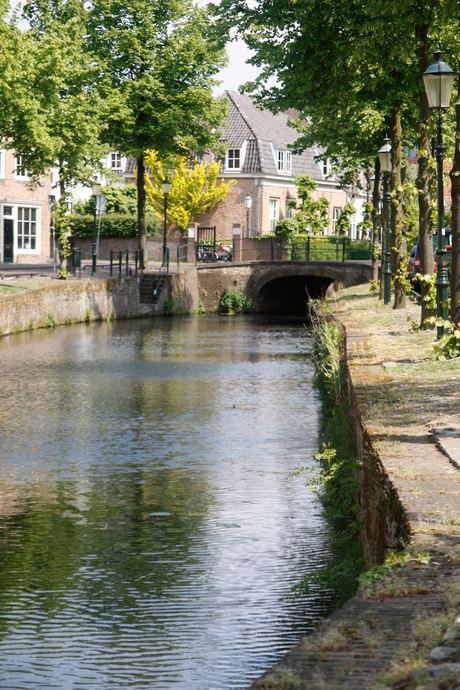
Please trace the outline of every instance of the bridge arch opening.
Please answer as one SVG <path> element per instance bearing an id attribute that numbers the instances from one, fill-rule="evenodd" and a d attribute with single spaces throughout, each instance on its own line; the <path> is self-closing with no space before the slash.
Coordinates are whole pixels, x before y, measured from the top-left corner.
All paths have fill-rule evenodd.
<path id="1" fill-rule="evenodd" d="M 333 279 L 324 277 L 310 276 L 295 275 L 282 277 L 271 280 L 263 285 L 258 294 L 256 302 L 256 311 L 260 313 L 282 313 L 300 315 L 306 315 L 306 303 L 308 299 L 308 295 L 312 298 L 319 298 L 324 297 L 329 286 L 333 283 Z"/>

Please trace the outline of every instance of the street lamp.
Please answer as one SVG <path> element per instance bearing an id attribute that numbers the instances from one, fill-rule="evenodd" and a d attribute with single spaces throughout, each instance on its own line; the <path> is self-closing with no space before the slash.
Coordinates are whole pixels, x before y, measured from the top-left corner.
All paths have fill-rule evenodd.
<path id="1" fill-rule="evenodd" d="M 95 203 L 94 208 L 94 218 L 93 241 L 92 268 L 92 275 L 96 275 L 97 266 L 98 244 L 98 239 L 100 228 L 100 222 L 101 216 L 105 213 L 106 203 L 106 197 L 104 194 L 100 194 L 101 186 L 100 184 L 92 184 L 92 195 L 93 193 Z M 96 219 L 99 215 L 99 223 L 97 227 Z"/>
<path id="2" fill-rule="evenodd" d="M 249 239 L 249 219 L 250 211 L 252 204 L 252 198 L 249 193 L 245 196 L 244 203 L 247 213 L 247 236 Z"/>
<path id="3" fill-rule="evenodd" d="M 444 264 L 445 246 L 443 175 L 443 163 L 445 147 L 443 143 L 442 128 L 442 113 L 449 108 L 454 79 L 454 73 L 446 63 L 442 61 L 442 53 L 438 46 L 434 54 L 434 61 L 423 74 L 424 84 L 430 110 L 438 110 L 437 136 L 436 147 L 437 173 L 437 196 L 438 218 L 437 232 L 438 238 L 436 285 L 437 291 L 437 317 L 442 318 L 443 324 L 437 327 L 437 338 L 440 339 L 444 333 L 444 322 L 448 320 L 448 289 L 449 283 L 447 269 Z"/>
<path id="4" fill-rule="evenodd" d="M 167 243 L 167 202 L 168 194 L 170 193 L 171 183 L 166 174 L 166 176 L 162 184 L 162 189 L 164 196 L 164 227 L 163 250 L 163 265 L 166 261 Z"/>
<path id="5" fill-rule="evenodd" d="M 386 221 L 385 226 L 385 248 L 384 267 L 383 271 L 384 275 L 384 304 L 389 304 L 391 300 L 391 262 L 390 239 L 390 184 L 389 177 L 391 170 L 391 148 L 390 141 L 387 134 L 384 139 L 384 143 L 378 152 L 381 170 L 384 174 L 384 195 L 385 215 Z"/>
<path id="6" fill-rule="evenodd" d="M 52 214 L 52 228 L 53 250 L 52 248 L 53 254 L 53 277 L 57 276 L 56 275 L 56 254 L 55 231 L 55 205 L 56 199 L 55 195 L 49 195 L 48 200 L 49 205 L 49 209 Z"/>

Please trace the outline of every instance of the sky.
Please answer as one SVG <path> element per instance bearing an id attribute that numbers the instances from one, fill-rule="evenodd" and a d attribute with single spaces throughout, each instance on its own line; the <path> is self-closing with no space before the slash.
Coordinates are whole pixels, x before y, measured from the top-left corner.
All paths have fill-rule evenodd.
<path id="1" fill-rule="evenodd" d="M 251 52 L 243 41 L 232 42 L 227 45 L 228 65 L 218 74 L 217 78 L 222 80 L 222 84 L 214 89 L 214 94 L 217 95 L 221 93 L 225 90 L 237 91 L 239 86 L 246 82 L 255 78 L 259 74 L 259 69 L 245 63 L 245 61 L 251 56 Z"/>

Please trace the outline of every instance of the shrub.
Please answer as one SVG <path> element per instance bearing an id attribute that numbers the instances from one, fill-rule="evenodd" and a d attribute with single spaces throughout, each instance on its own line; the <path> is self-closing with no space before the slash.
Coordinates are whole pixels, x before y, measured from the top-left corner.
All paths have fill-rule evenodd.
<path id="1" fill-rule="evenodd" d="M 100 238 L 133 238 L 138 237 L 137 216 L 133 214 L 108 213 L 101 217 Z M 92 239 L 94 230 L 94 216 L 87 214 L 72 214 L 70 221 L 73 236 L 79 239 Z M 158 222 L 154 214 L 148 214 L 146 218 L 147 230 L 147 236 L 155 236 L 158 232 Z"/>
<path id="2" fill-rule="evenodd" d="M 254 303 L 252 298 L 248 297 L 241 288 L 235 287 L 233 288 L 227 287 L 224 292 L 220 302 L 220 311 L 224 313 L 251 313 L 254 309 Z"/>
<path id="3" fill-rule="evenodd" d="M 295 219 L 286 218 L 278 222 L 275 231 L 275 238 L 279 241 L 286 239 L 290 239 L 296 234 L 298 229 L 298 225 Z"/>

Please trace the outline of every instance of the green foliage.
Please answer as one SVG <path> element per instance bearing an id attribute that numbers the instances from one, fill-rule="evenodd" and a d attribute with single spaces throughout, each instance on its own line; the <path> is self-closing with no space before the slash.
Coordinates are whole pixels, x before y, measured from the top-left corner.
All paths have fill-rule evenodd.
<path id="1" fill-rule="evenodd" d="M 372 215 L 374 210 L 373 203 L 371 202 L 365 202 L 363 205 L 363 220 L 361 224 L 361 229 L 364 237 L 370 237 L 372 233 L 373 229 Z"/>
<path id="2" fill-rule="evenodd" d="M 287 218 L 278 222 L 274 232 L 275 237 L 278 241 L 287 240 L 291 240 L 298 231 L 298 223 L 296 218 L 294 219 Z"/>
<path id="3" fill-rule="evenodd" d="M 122 187 L 110 185 L 101 187 L 101 194 L 106 195 L 106 214 L 116 213 L 127 215 L 133 215 L 137 213 L 137 186 L 130 184 L 126 184 Z M 80 201 L 73 206 L 73 212 L 77 214 L 94 214 L 95 206 L 95 197 L 92 196 L 85 202 Z M 152 210 L 147 202 L 146 209 Z"/>
<path id="4" fill-rule="evenodd" d="M 336 223 L 336 234 L 341 235 L 346 235 L 350 229 L 351 223 L 351 217 L 356 213 L 356 209 L 354 205 L 348 202 L 342 209 L 339 218 Z"/>
<path id="5" fill-rule="evenodd" d="M 362 527 L 356 496 L 358 488 L 357 476 L 360 468 L 356 455 L 355 443 L 350 422 L 348 404 L 342 400 L 342 374 L 341 367 L 343 335 L 339 325 L 329 317 L 320 303 L 318 309 L 322 319 L 313 329 L 314 337 L 314 357 L 316 368 L 316 381 L 322 393 L 325 417 L 322 430 L 322 450 L 315 457 L 319 465 L 318 475 L 309 478 L 306 483 L 317 492 L 324 506 L 325 514 L 332 527 L 331 535 L 334 554 L 334 559 L 330 566 L 304 579 L 296 589 L 301 592 L 307 590 L 312 583 L 334 592 L 337 603 L 341 603 L 353 595 L 358 585 L 358 577 L 365 568 L 359 534 Z"/>
<path id="6" fill-rule="evenodd" d="M 309 175 L 297 177 L 295 181 L 297 188 L 298 195 L 301 201 L 301 205 L 295 219 L 297 222 L 298 232 L 307 232 L 314 235 L 323 233 L 328 226 L 329 222 L 329 201 L 323 196 L 315 200 L 312 193 L 317 189 L 317 184 Z"/>
<path id="7" fill-rule="evenodd" d="M 198 304 L 198 314 L 200 315 L 204 315 L 206 312 L 206 310 L 203 302 L 200 298 Z"/>
<path id="8" fill-rule="evenodd" d="M 427 308 L 432 311 L 436 311 L 437 305 L 436 277 L 436 275 L 424 274 L 425 275 L 419 274 L 418 279 L 421 284 L 428 286 L 427 294 L 422 298 L 426 304 Z"/>
<path id="9" fill-rule="evenodd" d="M 375 294 L 378 292 L 379 288 L 378 282 L 376 280 L 372 279 L 371 278 L 370 285 L 370 292 Z"/>
<path id="10" fill-rule="evenodd" d="M 409 261 L 409 255 L 406 251 L 400 255 L 398 269 L 393 275 L 394 282 L 398 282 L 402 289 L 404 293 L 408 293 L 412 290 L 412 285 L 407 272 Z M 397 252 L 397 250 L 393 247 L 393 251 Z"/>
<path id="11" fill-rule="evenodd" d="M 112 213 L 102 215 L 101 220 L 100 238 L 131 238 L 138 237 L 137 215 Z M 86 214 L 85 215 L 73 214 L 70 219 L 73 236 L 79 239 L 92 239 L 94 228 L 94 216 Z M 148 217 L 147 228 L 147 235 L 153 236 L 158 234 L 158 221 L 153 213 Z"/>
<path id="12" fill-rule="evenodd" d="M 165 316 L 172 316 L 174 311 L 174 300 L 170 298 L 169 298 L 165 300 L 164 305 L 164 312 Z"/>
<path id="13" fill-rule="evenodd" d="M 376 566 L 365 572 L 359 576 L 359 589 L 363 589 L 384 578 L 390 576 L 396 571 L 400 570 L 410 563 L 419 563 L 425 565 L 429 564 L 431 560 L 430 554 L 423 552 L 420 553 L 415 550 L 409 551 L 390 552 L 382 565 Z"/>
<path id="14" fill-rule="evenodd" d="M 226 313 L 238 314 L 251 313 L 254 309 L 254 303 L 251 297 L 247 296 L 240 287 L 226 287 L 219 304 L 219 308 L 221 312 Z"/>
<path id="15" fill-rule="evenodd" d="M 434 344 L 434 351 L 439 361 L 456 358 L 460 356 L 460 329 L 455 324 L 448 321 L 443 321 L 442 318 L 437 318 L 432 321 L 438 326 L 444 325 L 445 333 L 439 342 Z M 449 332 L 446 333 L 447 329 Z"/>
<path id="16" fill-rule="evenodd" d="M 220 161 L 214 161 L 210 163 L 198 163 L 197 158 L 190 166 L 189 153 L 184 147 L 174 160 L 174 174 L 171 179 L 171 188 L 168 196 L 167 215 L 170 222 L 174 223 L 182 234 L 186 233 L 189 223 L 194 221 L 195 216 L 203 214 L 221 202 L 227 195 L 231 187 L 237 183 L 233 180 L 226 182 L 222 180 L 217 184 L 218 176 L 220 172 Z M 156 151 L 148 150 L 145 155 L 145 160 L 152 175 L 146 177 L 145 189 L 147 198 L 151 205 L 156 211 L 159 218 L 163 218 L 164 208 L 164 197 L 161 185 L 167 174 L 164 164 L 160 159 Z"/>

